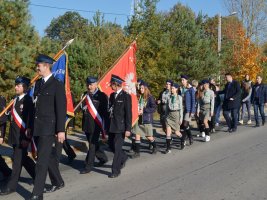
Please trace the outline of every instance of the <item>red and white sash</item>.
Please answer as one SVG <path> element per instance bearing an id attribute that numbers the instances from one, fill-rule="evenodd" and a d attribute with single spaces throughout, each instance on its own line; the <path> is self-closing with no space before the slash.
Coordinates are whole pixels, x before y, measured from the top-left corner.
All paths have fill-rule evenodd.
<path id="1" fill-rule="evenodd" d="M 88 110 L 91 115 L 95 121 L 98 126 L 102 129 L 102 137 L 105 138 L 104 120 L 101 117 L 95 107 L 89 95 L 87 93 L 85 100 L 87 107 Z"/>
<path id="2" fill-rule="evenodd" d="M 15 108 L 16 100 L 16 98 L 13 105 L 13 106 L 11 110 L 11 113 L 14 120 L 17 125 L 22 131 L 24 133 L 26 130 L 26 126 L 25 121 L 24 123 L 21 117 L 20 117 Z"/>
<path id="3" fill-rule="evenodd" d="M 25 133 L 26 131 L 26 125 L 24 121 L 22 119 L 17 112 L 15 108 L 16 100 L 15 98 L 15 100 L 11 110 L 11 114 L 15 122 L 22 132 Z M 32 137 L 31 144 L 32 153 L 36 153 L 37 149 L 36 145 L 33 138 Z"/>

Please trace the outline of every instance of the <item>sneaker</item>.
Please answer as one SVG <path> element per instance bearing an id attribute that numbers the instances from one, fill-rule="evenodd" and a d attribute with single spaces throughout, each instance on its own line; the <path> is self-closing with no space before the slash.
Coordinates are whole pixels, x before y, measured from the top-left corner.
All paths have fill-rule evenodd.
<path id="1" fill-rule="evenodd" d="M 243 124 L 243 120 L 240 120 L 239 122 L 242 126 Z"/>
<path id="2" fill-rule="evenodd" d="M 210 140 L 210 136 L 206 135 L 205 140 L 207 142 L 211 141 Z"/>
<path id="3" fill-rule="evenodd" d="M 251 119 L 250 121 L 249 119 L 247 123 L 248 125 L 252 123 Z"/>
<path id="4" fill-rule="evenodd" d="M 212 130 L 211 128 L 211 133 L 215 133 L 216 132 L 214 128 Z"/>
<path id="5" fill-rule="evenodd" d="M 201 134 L 201 138 L 202 136 L 204 139 L 205 135 L 205 132 L 202 132 Z"/>
<path id="6" fill-rule="evenodd" d="M 218 127 L 219 125 L 219 123 L 216 123 L 215 126 Z"/>

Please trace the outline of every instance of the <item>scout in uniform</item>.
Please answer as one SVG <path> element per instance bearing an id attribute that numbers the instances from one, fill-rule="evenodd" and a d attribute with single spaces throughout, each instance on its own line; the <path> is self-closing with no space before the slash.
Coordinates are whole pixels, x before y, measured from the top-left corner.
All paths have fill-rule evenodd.
<path id="1" fill-rule="evenodd" d="M 202 80 L 203 90 L 198 96 L 197 100 L 198 102 L 197 115 L 202 123 L 204 123 L 205 131 L 205 135 L 202 136 L 204 137 L 206 142 L 210 141 L 210 129 L 208 121 L 210 120 L 211 116 L 213 116 L 214 112 L 214 92 L 209 87 L 209 80 Z"/>
<path id="2" fill-rule="evenodd" d="M 172 87 L 171 88 L 171 96 L 168 98 L 167 103 L 167 110 L 166 125 L 167 129 L 166 140 L 166 149 L 165 153 L 171 153 L 171 138 L 172 130 L 179 138 L 180 136 L 181 139 L 182 135 L 180 131 L 180 125 L 182 124 L 183 116 L 183 107 L 182 98 L 178 93 L 179 86 L 177 83 L 173 83 Z"/>
<path id="3" fill-rule="evenodd" d="M 65 140 L 66 103 L 66 98 L 64 86 L 61 82 L 54 78 L 51 72 L 51 68 L 54 60 L 48 56 L 44 55 L 39 55 L 36 60 L 37 66 L 37 70 L 40 76 L 43 76 L 35 83 L 34 98 L 35 105 L 34 128 L 33 134 L 37 140 L 37 149 L 38 151 L 36 167 L 36 177 L 34 183 L 34 188 L 30 200 L 43 199 L 43 195 L 46 177 L 49 169 L 50 180 L 51 179 L 52 186 L 47 192 L 52 192 L 65 186 L 59 170 L 59 148 Z M 56 147 L 52 147 L 55 143 Z"/>
<path id="4" fill-rule="evenodd" d="M 100 133 L 105 134 L 108 122 L 108 98 L 105 93 L 100 91 L 97 86 L 98 78 L 90 76 L 86 79 L 87 87 L 87 92 L 85 92 L 86 98 L 82 106 L 83 113 L 82 124 L 82 129 L 85 133 L 89 144 L 89 148 L 85 162 L 85 168 L 79 173 L 84 174 L 91 172 L 92 168 L 94 167 L 94 163 L 95 157 L 99 160 L 98 167 L 102 166 L 109 160 L 104 152 L 100 150 L 99 139 Z M 96 117 L 98 115 L 99 119 Z"/>
<path id="5" fill-rule="evenodd" d="M 11 109 L 11 120 L 10 125 L 9 138 L 8 142 L 10 146 L 12 146 L 14 151 L 13 153 L 13 157 L 12 172 L 11 177 L 5 189 L 0 192 L 0 195 L 7 195 L 16 191 L 17 184 L 19 179 L 22 167 L 22 165 L 34 180 L 35 176 L 35 163 L 28 155 L 28 146 L 31 141 L 32 136 L 33 116 L 33 105 L 32 98 L 26 94 L 30 81 L 27 77 L 16 77 L 15 84 L 16 97 L 12 108 Z"/>
<path id="6" fill-rule="evenodd" d="M 183 104 L 184 112 L 182 126 L 182 130 L 181 130 L 183 137 L 182 135 L 181 144 L 181 149 L 184 149 L 185 145 L 185 141 L 186 135 L 189 139 L 189 143 L 190 145 L 193 144 L 193 139 L 190 128 L 191 117 L 194 115 L 196 109 L 195 104 L 195 91 L 194 89 L 188 82 L 189 77 L 186 75 L 181 75 L 182 88 L 181 89 L 181 95 L 183 99 Z"/>
<path id="7" fill-rule="evenodd" d="M 157 152 L 157 147 L 155 139 L 153 136 L 153 114 L 156 110 L 156 104 L 154 98 L 151 94 L 148 88 L 148 84 L 143 81 L 140 84 L 140 93 L 138 103 L 138 110 L 139 116 L 138 123 L 135 130 L 135 151 L 132 157 L 133 158 L 141 157 L 140 156 L 140 143 L 141 137 L 146 137 L 149 141 L 152 146 L 152 154 L 156 154 Z"/>
<path id="8" fill-rule="evenodd" d="M 171 86 L 173 82 L 172 80 L 167 80 L 166 83 L 165 89 L 161 92 L 157 101 L 158 106 L 159 106 L 158 110 L 159 110 L 160 117 L 160 121 L 162 126 L 163 131 L 166 133 L 166 117 L 167 103 L 167 99 L 169 98 L 171 91 L 170 93 Z"/>
<path id="9" fill-rule="evenodd" d="M 115 178 L 119 176 L 123 167 L 124 167 L 128 157 L 125 153 L 122 148 L 124 141 L 125 136 L 129 137 L 132 125 L 132 105 L 131 96 L 122 89 L 122 83 L 125 81 L 118 76 L 112 74 L 110 83 L 111 87 L 114 92 L 110 96 L 110 103 L 109 107 L 110 115 L 109 140 L 110 147 L 114 153 L 114 156 L 112 166 L 112 172 L 109 178 Z"/>

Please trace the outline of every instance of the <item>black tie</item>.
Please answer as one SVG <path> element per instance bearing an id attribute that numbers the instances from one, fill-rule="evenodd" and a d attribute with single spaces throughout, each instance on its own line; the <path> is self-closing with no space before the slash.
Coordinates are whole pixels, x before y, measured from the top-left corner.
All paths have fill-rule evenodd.
<path id="1" fill-rule="evenodd" d="M 16 103 L 19 102 L 20 98 L 19 100 L 19 97 L 16 98 Z"/>
<path id="2" fill-rule="evenodd" d="M 45 83 L 44 79 L 42 77 L 41 84 L 41 88 Z"/>

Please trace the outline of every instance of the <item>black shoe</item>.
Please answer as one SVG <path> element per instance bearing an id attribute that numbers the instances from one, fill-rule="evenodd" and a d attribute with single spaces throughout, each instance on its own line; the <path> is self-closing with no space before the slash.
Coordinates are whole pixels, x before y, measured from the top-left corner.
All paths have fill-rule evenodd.
<path id="1" fill-rule="evenodd" d="M 132 159 L 139 158 L 140 157 L 140 153 L 134 152 L 133 156 L 132 154 L 130 158 Z"/>
<path id="2" fill-rule="evenodd" d="M 125 161 L 121 164 L 121 169 L 123 169 L 126 165 L 126 163 L 128 159 L 128 156 Z"/>
<path id="3" fill-rule="evenodd" d="M 43 200 L 43 195 L 33 195 L 27 200 Z"/>
<path id="4" fill-rule="evenodd" d="M 0 195 L 8 195 L 15 192 L 16 190 L 8 188 L 5 189 L 0 191 Z"/>
<path id="5" fill-rule="evenodd" d="M 237 130 L 238 129 L 234 128 L 233 127 L 232 132 L 236 132 Z"/>
<path id="6" fill-rule="evenodd" d="M 99 162 L 94 164 L 95 167 L 101 167 L 105 165 L 107 161 L 99 161 Z"/>
<path id="7" fill-rule="evenodd" d="M 110 178 L 116 178 L 121 174 L 117 174 L 113 173 L 108 176 Z"/>
<path id="8" fill-rule="evenodd" d="M 265 122 L 266 121 L 262 121 L 262 126 L 264 126 Z"/>
<path id="9" fill-rule="evenodd" d="M 255 127 L 260 127 L 260 125 L 258 124 L 256 124 Z"/>
<path id="10" fill-rule="evenodd" d="M 44 188 L 43 194 L 44 193 L 51 193 L 57 191 L 55 190 L 59 190 L 65 186 L 64 182 L 63 182 L 58 186 L 52 185 L 52 187 L 48 188 Z"/>
<path id="11" fill-rule="evenodd" d="M 234 131 L 232 129 L 228 129 L 229 134 L 230 133 Z"/>
<path id="12" fill-rule="evenodd" d="M 80 173 L 81 174 L 86 174 L 91 172 L 91 169 L 90 169 L 85 168 L 81 170 Z"/>

